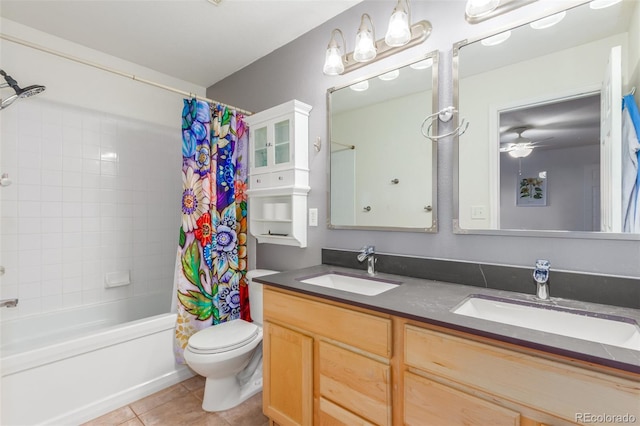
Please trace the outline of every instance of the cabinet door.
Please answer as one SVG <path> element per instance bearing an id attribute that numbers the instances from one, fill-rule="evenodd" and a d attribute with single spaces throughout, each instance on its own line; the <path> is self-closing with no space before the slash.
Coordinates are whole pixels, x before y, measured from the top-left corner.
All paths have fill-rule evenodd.
<path id="1" fill-rule="evenodd" d="M 313 341 L 311 337 L 265 321 L 264 330 L 263 372 L 264 376 L 263 397 L 263 409 L 265 414 L 281 426 L 300 425 L 310 425 L 313 421 Z"/>
<path id="2" fill-rule="evenodd" d="M 252 146 L 251 168 L 259 170 L 261 169 L 265 170 L 268 166 L 268 160 L 269 156 L 268 149 L 268 125 L 263 125 L 250 131 Z"/>
<path id="3" fill-rule="evenodd" d="M 414 374 L 406 372 L 404 378 L 404 424 L 420 426 L 425 425 L 476 425 L 515 426 L 520 425 L 520 414 L 500 406 Z"/>
<path id="4" fill-rule="evenodd" d="M 292 142 L 292 120 L 288 117 L 287 119 L 279 120 L 273 124 L 273 137 L 274 159 L 273 164 L 277 166 L 287 164 L 291 162 L 293 145 Z"/>

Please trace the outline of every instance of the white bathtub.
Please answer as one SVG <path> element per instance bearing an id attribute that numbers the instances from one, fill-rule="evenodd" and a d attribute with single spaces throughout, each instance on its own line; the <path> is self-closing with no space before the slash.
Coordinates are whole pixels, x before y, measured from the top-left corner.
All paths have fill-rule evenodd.
<path id="1" fill-rule="evenodd" d="M 54 425 L 75 425 L 99 416 L 192 376 L 192 372 L 185 366 L 175 364 L 173 353 L 173 333 L 176 315 L 168 313 L 137 319 L 150 313 L 140 310 L 140 306 L 149 306 L 154 304 L 136 304 L 135 299 L 85 307 L 38 316 L 3 322 L 0 337 L 4 343 L 0 350 L 0 402 L 0 425 L 9 426 L 47 424 Z M 122 324 L 113 324 L 115 322 L 128 321 Z"/>

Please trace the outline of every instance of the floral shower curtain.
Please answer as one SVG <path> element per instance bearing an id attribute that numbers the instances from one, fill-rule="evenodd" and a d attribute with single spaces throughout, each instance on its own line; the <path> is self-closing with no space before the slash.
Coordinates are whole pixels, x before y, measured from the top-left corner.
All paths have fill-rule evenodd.
<path id="1" fill-rule="evenodd" d="M 240 318 L 250 321 L 246 267 L 247 204 L 246 198 L 248 129 L 243 120 L 243 115 L 222 105 L 210 105 L 205 102 L 192 99 L 185 100 L 182 115 L 182 152 L 183 156 L 182 175 L 183 186 L 182 201 L 182 223 L 180 229 L 176 265 L 177 311 L 178 317 L 175 332 L 174 350 L 178 363 L 184 363 L 183 352 L 191 335 L 200 330 L 219 323 Z"/>

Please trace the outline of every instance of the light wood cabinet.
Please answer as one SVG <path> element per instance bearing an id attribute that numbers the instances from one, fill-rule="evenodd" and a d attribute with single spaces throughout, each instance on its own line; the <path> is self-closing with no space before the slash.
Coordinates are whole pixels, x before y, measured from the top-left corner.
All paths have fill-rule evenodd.
<path id="1" fill-rule="evenodd" d="M 463 425 L 544 426 L 582 424 L 580 415 L 622 415 L 640 420 L 640 376 L 569 358 L 554 355 L 331 301 L 267 287 L 264 292 L 265 342 L 264 413 L 280 425 Z"/>
<path id="2" fill-rule="evenodd" d="M 263 396 L 265 414 L 280 424 L 365 425 L 391 425 L 392 408 L 391 353 L 391 321 L 389 317 L 366 313 L 328 303 L 264 288 L 264 319 L 267 330 L 286 330 L 287 339 L 271 332 L 265 333 L 264 364 L 269 373 L 264 375 L 265 389 L 269 389 Z M 296 406 L 287 408 L 287 412 L 303 413 L 310 403 L 314 411 L 314 422 L 295 423 L 301 416 L 286 415 L 295 422 L 285 423 L 282 416 L 284 401 L 277 403 L 273 392 L 280 392 L 285 399 L 294 393 L 304 394 L 304 398 L 287 399 L 287 404 Z M 281 368 L 291 370 L 288 377 L 297 377 L 306 375 L 301 371 L 313 371 L 313 377 L 308 381 L 297 378 L 293 380 L 293 385 L 304 385 L 303 392 L 296 386 L 293 391 L 290 384 L 274 384 Z M 302 340 L 300 336 L 305 337 L 313 345 L 313 355 L 302 355 L 297 343 Z M 300 366 L 299 359 L 305 359 L 306 365 Z M 294 333 L 295 339 L 290 338 L 289 333 Z"/>
<path id="3" fill-rule="evenodd" d="M 441 384 L 409 372 L 404 374 L 404 424 L 419 426 L 426 425 L 473 425 L 516 426 L 520 425 L 520 414 L 516 412 Z"/>
<path id="4" fill-rule="evenodd" d="M 567 359 L 563 362 L 497 345 L 490 341 L 478 341 L 457 334 L 406 324 L 404 340 L 405 388 L 405 416 L 417 411 L 409 401 L 416 392 L 413 388 L 421 385 L 425 401 L 434 394 L 447 395 L 447 404 L 438 415 L 468 416 L 471 411 L 469 407 L 474 406 L 473 413 L 500 414 L 492 408 L 505 408 L 522 416 L 513 418 L 514 424 L 508 416 L 500 423 L 496 420 L 494 424 L 538 425 L 580 423 L 580 415 L 592 413 L 633 416 L 640 420 L 640 386 L 638 381 L 615 376 L 580 366 L 578 362 Z M 425 377 L 419 378 L 412 376 L 414 372 Z M 462 421 L 451 424 L 467 424 Z"/>
<path id="5" fill-rule="evenodd" d="M 307 425 L 312 424 L 313 408 L 312 378 L 313 344 L 312 338 L 278 325 L 265 322 L 264 327 L 263 375 L 264 379 L 263 394 L 264 413 L 281 426 L 300 425 Z"/>
<path id="6" fill-rule="evenodd" d="M 307 221 L 307 195 L 310 189 L 308 174 L 308 115 L 312 107 L 296 100 L 292 100 L 283 104 L 255 114 L 245 119 L 249 126 L 249 189 L 247 193 L 250 200 L 249 207 L 249 231 L 261 242 L 306 247 Z"/>

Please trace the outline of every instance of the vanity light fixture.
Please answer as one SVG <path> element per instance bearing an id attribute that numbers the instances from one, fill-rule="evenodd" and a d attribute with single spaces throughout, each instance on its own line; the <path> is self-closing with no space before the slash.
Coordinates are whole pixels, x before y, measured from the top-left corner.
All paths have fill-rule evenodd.
<path id="1" fill-rule="evenodd" d="M 555 25 L 564 19 L 566 15 L 566 11 L 562 11 L 562 12 L 546 17 L 530 23 L 530 27 L 534 29 L 545 29 L 551 27 Z"/>
<path id="2" fill-rule="evenodd" d="M 495 46 L 504 42 L 511 36 L 511 31 L 506 31 L 495 35 L 481 40 L 481 44 L 485 46 Z"/>
<path id="3" fill-rule="evenodd" d="M 590 8 L 595 10 L 600 9 L 606 8 L 614 5 L 620 2 L 622 0 L 594 0 L 590 2 Z"/>
<path id="4" fill-rule="evenodd" d="M 400 69 L 396 69 L 391 71 L 384 74 L 378 76 L 379 79 L 383 81 L 390 81 L 396 79 L 400 74 Z"/>
<path id="5" fill-rule="evenodd" d="M 385 38 L 376 41 L 374 27 L 371 17 L 366 13 L 362 15 L 360 25 L 356 37 L 356 44 L 353 52 L 345 53 L 345 46 L 343 33 L 338 28 L 332 31 L 330 41 L 327 49 L 323 71 L 327 75 L 336 75 L 350 72 L 370 63 L 384 58 L 419 44 L 426 40 L 431 33 L 432 27 L 429 21 L 423 20 L 414 24 L 410 24 L 410 11 L 409 0 L 398 0 L 397 4 L 390 19 L 389 30 Z M 406 40 L 406 31 L 401 28 L 406 20 L 409 36 Z M 337 42 L 336 34 L 340 34 L 342 41 L 341 45 Z"/>
<path id="6" fill-rule="evenodd" d="M 478 23 L 513 10 L 538 0 L 467 0 L 465 8 L 465 18 L 469 23 L 474 24 Z"/>
<path id="7" fill-rule="evenodd" d="M 353 55 L 353 59 L 357 62 L 368 62 L 372 60 L 376 57 L 377 52 L 375 40 L 375 31 L 372 20 L 369 15 L 366 13 L 362 15 L 360 26 L 356 35 L 355 48 Z M 368 21 L 368 24 L 364 21 Z"/>
<path id="8" fill-rule="evenodd" d="M 385 42 L 388 46 L 395 47 L 403 46 L 411 40 L 410 19 L 410 6 L 408 0 L 398 0 L 389 21 L 389 25 L 385 37 Z"/>
<path id="9" fill-rule="evenodd" d="M 323 68 L 324 75 L 338 75 L 343 73 L 345 69 L 343 59 L 346 46 L 342 32 L 338 29 L 334 29 L 331 34 L 331 38 L 326 51 L 325 62 Z M 339 34 L 342 39 L 342 45 L 338 44 L 336 37 Z"/>

